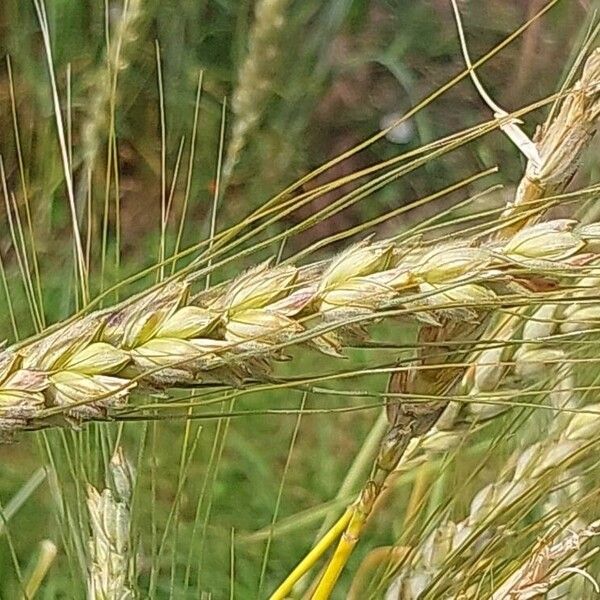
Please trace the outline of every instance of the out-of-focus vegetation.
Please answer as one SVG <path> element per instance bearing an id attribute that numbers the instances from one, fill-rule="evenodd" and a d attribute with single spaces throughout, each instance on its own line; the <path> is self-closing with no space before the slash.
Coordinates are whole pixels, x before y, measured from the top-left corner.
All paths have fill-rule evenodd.
<path id="1" fill-rule="evenodd" d="M 218 177 L 218 164 L 229 159 L 227 142 L 245 104 L 235 98 L 252 39 L 255 3 L 248 0 L 158 0 L 119 2 L 48 0 L 46 6 L 56 76 L 66 130 L 77 212 L 89 261 L 92 296 L 161 259 L 161 205 L 170 207 L 163 257 L 209 237 L 216 192 L 216 230 L 231 225 L 302 175 L 368 137 L 451 79 L 464 68 L 449 4 L 443 0 L 307 0 L 281 1 L 261 69 L 247 78 L 261 104 L 227 173 Z M 365 397 L 292 391 L 286 397 L 266 390 L 205 409 L 214 415 L 206 420 L 89 427 L 83 432 L 54 432 L 24 435 L 13 445 L 0 447 L 0 506 L 20 505 L 4 528 L 0 523 L 0 598 L 17 598 L 35 563 L 40 541 L 49 538 L 59 546 L 58 556 L 38 593 L 39 598 L 81 598 L 84 587 L 86 527 L 84 481 L 103 486 L 105 462 L 118 435 L 140 473 L 133 521 L 142 589 L 151 597 L 164 598 L 233 597 L 265 597 L 311 544 L 353 459 L 377 417 L 377 409 L 295 417 L 298 407 L 332 409 L 365 403 Z M 0 150 L 6 187 L 0 206 L 0 256 L 6 284 L 0 291 L 0 339 L 15 341 L 73 313 L 78 307 L 72 257 L 71 224 L 47 65 L 34 2 L 5 0 L 0 5 Z M 493 98 L 509 111 L 556 91 L 583 35 L 591 9 L 586 1 L 564 0 L 478 72 Z M 287 257 L 314 242 L 404 205 L 495 164 L 502 169 L 485 183 L 502 182 L 509 190 L 522 175 L 523 161 L 501 133 L 494 132 L 382 188 L 350 208 L 287 240 L 283 253 Z M 326 172 L 317 182 L 339 177 L 491 118 L 467 79 L 452 88 L 401 128 Z M 497 44 L 542 6 L 538 1 L 466 1 L 462 4 L 471 53 L 476 58 Z M 370 541 L 352 560 L 355 568 L 370 548 L 392 543 L 405 518 L 414 475 L 408 474 L 390 492 L 387 513 L 372 524 Z M 469 472 L 470 464 L 452 464 L 437 478 L 428 473 L 430 514 Z M 395 362 L 396 350 L 352 350 L 348 370 Z M 334 199 L 327 195 L 273 226 L 285 230 Z M 331 370 L 308 353 L 287 375 L 314 375 Z M 280 249 L 276 247 L 218 271 L 212 282 L 224 279 Z M 345 388 L 384 389 L 385 376 L 354 378 Z M 219 420 L 218 412 L 270 409 L 290 409 L 291 414 L 253 414 Z M 57 468 L 58 478 L 51 472 L 30 491 L 25 484 L 42 463 Z M 406 228 L 406 216 L 401 216 L 378 227 L 383 235 Z M 411 212 L 411 219 L 424 218 L 441 209 L 439 204 Z M 29 293 L 43 306 L 43 316 L 31 317 Z M 475 183 L 449 199 L 461 198 L 480 189 Z M 397 339 L 408 339 L 414 331 L 398 325 Z M 128 294 L 155 278 L 155 273 L 121 293 Z M 468 484 L 476 490 L 486 477 L 482 472 Z M 32 290 L 22 284 L 22 270 L 30 273 Z M 14 238 L 23 238 L 24 254 L 15 250 Z M 338 508 L 352 498 L 351 492 L 337 501 Z M 504 195 L 484 201 L 502 203 Z"/>

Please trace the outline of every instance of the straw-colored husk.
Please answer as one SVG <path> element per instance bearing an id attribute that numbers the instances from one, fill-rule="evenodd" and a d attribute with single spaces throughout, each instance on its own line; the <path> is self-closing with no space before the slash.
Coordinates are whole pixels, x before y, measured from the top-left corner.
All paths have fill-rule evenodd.
<path id="1" fill-rule="evenodd" d="M 532 209 L 541 200 L 561 193 L 568 185 L 577 171 L 584 151 L 588 146 L 596 130 L 598 117 L 600 113 L 600 49 L 595 49 L 587 59 L 580 78 L 566 96 L 556 115 L 539 128 L 534 139 L 539 155 L 539 161 L 528 161 L 525 173 L 519 185 L 514 199 L 507 207 L 503 216 L 512 219 L 517 215 Z M 531 219 L 530 215 L 512 222 L 505 232 L 513 231 Z"/>

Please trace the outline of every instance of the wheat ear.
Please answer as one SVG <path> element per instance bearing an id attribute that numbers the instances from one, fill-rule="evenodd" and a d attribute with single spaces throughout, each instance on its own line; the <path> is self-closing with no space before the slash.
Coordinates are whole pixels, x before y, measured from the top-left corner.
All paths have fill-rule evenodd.
<path id="1" fill-rule="evenodd" d="M 468 305 L 499 304 L 516 289 L 522 297 L 524 290 L 510 272 L 517 272 L 520 279 L 539 279 L 539 274 L 554 270 L 566 273 L 589 261 L 600 230 L 598 225 L 579 226 L 575 221 L 563 219 L 527 227 L 506 239 L 477 245 L 466 241 L 426 248 L 407 248 L 391 242 L 366 242 L 353 246 L 325 265 L 301 268 L 262 265 L 234 280 L 226 289 L 198 296 L 190 295 L 190 278 L 175 280 L 125 304 L 71 322 L 39 340 L 7 349 L 0 354 L 0 431 L 10 432 L 20 428 L 47 426 L 58 413 L 76 421 L 106 418 L 107 409 L 124 403 L 132 388 L 143 385 L 160 389 L 176 386 L 190 386 L 206 380 L 239 382 L 248 376 L 264 378 L 269 368 L 268 361 L 281 355 L 283 348 L 293 343 L 308 343 L 329 354 L 339 354 L 344 334 L 361 334 L 359 325 L 382 314 L 413 314 L 432 322 L 438 314 L 470 319 L 474 314 Z M 588 60 L 584 72 L 588 80 L 598 60 Z M 350 320 L 355 326 L 338 329 L 341 324 Z M 456 310 L 447 310 L 447 304 L 456 305 Z"/>
<path id="2" fill-rule="evenodd" d="M 527 380 L 542 380 L 548 372 L 556 374 L 547 392 L 551 403 L 558 411 L 547 436 L 524 450 L 516 452 L 499 480 L 481 490 L 472 502 L 468 517 L 458 524 L 447 522 L 430 535 L 392 585 L 389 597 L 399 596 L 408 600 L 419 597 L 449 562 L 460 554 L 462 565 L 468 564 L 463 555 L 477 553 L 489 543 L 498 527 L 497 521 L 531 503 L 532 494 L 543 497 L 544 491 L 551 490 L 546 497 L 545 510 L 552 511 L 556 504 L 555 496 L 567 494 L 568 504 L 573 504 L 579 494 L 581 477 L 574 470 L 588 455 L 586 451 L 597 439 L 600 427 L 597 416 L 600 405 L 588 406 L 582 414 L 575 411 L 582 403 L 575 391 L 575 375 L 568 356 L 552 342 L 554 337 L 588 330 L 592 314 L 585 300 L 598 286 L 598 278 L 584 278 L 579 282 L 581 289 L 576 293 L 580 302 L 575 302 L 564 309 L 556 305 L 543 305 L 534 311 L 519 330 L 522 342 L 513 356 L 502 356 L 498 349 L 505 352 L 509 345 L 481 352 L 476 356 L 476 361 L 486 360 L 491 362 L 476 362 L 467 381 L 478 398 L 487 391 L 495 390 L 508 372 L 500 367 L 504 364 L 514 364 L 513 371 Z M 527 598 L 529 592 L 546 590 L 568 572 L 563 568 L 559 577 L 551 568 L 558 561 L 574 556 L 579 547 L 570 542 L 588 538 L 587 533 L 574 533 L 563 540 L 544 545 L 524 564 L 509 574 L 493 597 Z M 500 326 L 501 338 L 517 333 L 516 325 L 525 315 L 513 314 Z M 546 362 L 561 364 L 558 370 L 547 370 Z M 428 435 L 444 437 L 443 430 Z M 582 531 L 596 531 L 594 525 Z M 501 595 L 511 589 L 513 595 Z M 491 416 L 489 412 L 483 412 L 486 419 Z M 597 320 L 599 313 L 596 305 L 595 314 Z M 573 567 L 571 574 L 579 572 Z"/>
<path id="3" fill-rule="evenodd" d="M 0 355 L 0 429 L 7 433 L 22 428 L 34 428 L 63 423 L 61 415 L 75 423 L 108 418 L 108 409 L 123 406 L 134 387 L 159 390 L 217 381 L 240 385 L 246 378 L 268 379 L 272 360 L 281 358 L 289 345 L 307 344 L 324 353 L 339 356 L 345 339 L 359 344 L 364 332 L 360 324 L 384 316 L 416 316 L 436 328 L 447 318 L 469 324 L 481 308 L 513 303 L 529 295 L 523 284 L 529 277 L 534 287 L 541 277 L 576 270 L 591 260 L 599 226 L 580 226 L 574 221 L 565 219 L 530 226 L 506 241 L 475 246 L 466 241 L 407 251 L 392 242 L 364 242 L 353 246 L 324 265 L 302 268 L 261 264 L 223 287 L 195 296 L 190 291 L 190 277 L 172 281 L 119 306 L 76 319 L 40 339 L 4 350 Z"/>
<path id="4" fill-rule="evenodd" d="M 134 480 L 133 472 L 121 449 L 117 449 L 109 464 L 112 483 L 111 487 L 103 489 L 100 493 L 94 486 L 88 485 L 87 503 L 91 527 L 89 546 L 88 600 L 132 600 L 136 597 L 132 584 L 134 570 L 130 547 L 130 503 Z"/>
<path id="5" fill-rule="evenodd" d="M 232 106 L 234 118 L 231 136 L 224 165 L 223 174 L 225 181 L 229 180 L 239 159 L 240 154 L 247 142 L 249 134 L 257 127 L 264 112 L 270 95 L 273 90 L 274 79 L 277 73 L 277 64 L 283 40 L 282 34 L 286 19 L 286 11 L 290 0 L 258 0 L 255 9 L 255 18 L 249 41 L 248 52 L 239 71 L 237 85 L 233 93 Z"/>
<path id="6" fill-rule="evenodd" d="M 590 142 L 596 130 L 598 117 L 600 113 L 600 49 L 595 49 L 586 60 L 581 77 L 567 94 L 556 115 L 539 128 L 534 138 L 539 154 L 539 161 L 533 160 L 528 161 L 525 174 L 518 186 L 514 200 L 506 208 L 503 217 L 511 221 L 504 233 L 508 233 L 532 220 L 531 214 L 527 214 L 542 199 L 557 195 L 564 191 L 578 169 L 583 152 Z M 518 215 L 523 215 L 523 220 L 518 219 Z"/>
<path id="7" fill-rule="evenodd" d="M 472 501 L 468 516 L 458 524 L 448 521 L 431 533 L 411 557 L 410 565 L 403 569 L 392 585 L 394 593 L 407 600 L 419 598 L 424 593 L 448 593 L 447 586 L 453 584 L 464 590 L 467 585 L 469 569 L 474 574 L 480 573 L 486 547 L 490 547 L 501 522 L 531 506 L 532 498 L 536 500 L 548 499 L 555 489 L 577 480 L 578 476 L 575 470 L 589 455 L 586 451 L 596 442 L 600 431 L 600 421 L 597 416 L 600 405 L 590 405 L 582 413 L 563 413 L 560 422 L 556 421 L 547 437 L 521 451 L 517 451 L 498 480 L 479 491 Z M 513 570 L 495 579 L 500 585 L 493 598 L 512 597 L 499 595 L 501 590 L 518 586 L 551 584 L 553 578 L 543 581 L 549 570 L 533 570 L 531 560 L 522 566 L 511 564 Z M 556 548 L 560 550 L 562 558 L 574 555 L 578 548 L 562 541 Z M 447 566 L 460 557 L 460 573 L 451 570 L 446 581 L 438 575 L 447 573 Z M 526 598 L 524 594 L 514 598 Z"/>
<path id="8" fill-rule="evenodd" d="M 582 451 L 593 442 L 598 430 L 596 426 L 589 429 L 585 423 L 596 423 L 595 407 L 589 407 L 585 418 L 575 419 L 572 411 L 581 404 L 575 390 L 575 374 L 568 355 L 554 345 L 555 337 L 589 328 L 589 321 L 582 321 L 579 303 L 574 303 L 564 312 L 561 306 L 542 305 L 526 318 L 525 310 L 507 315 L 491 326 L 488 332 L 498 336 L 493 338 L 497 345 L 475 353 L 462 386 L 482 400 L 488 392 L 496 392 L 505 379 L 513 380 L 517 377 L 524 383 L 544 381 L 548 373 L 556 374 L 549 387 L 543 390 L 551 403 L 558 411 L 549 433 L 550 441 L 541 441 L 514 455 L 503 475 L 496 483 L 488 485 L 475 496 L 468 518 L 458 524 L 448 521 L 431 533 L 417 551 L 382 552 L 382 560 L 393 560 L 397 553 L 403 562 L 409 563 L 394 580 L 386 596 L 389 600 L 400 597 L 409 600 L 418 598 L 440 574 L 447 573 L 461 582 L 455 564 L 466 564 L 462 554 L 474 555 L 491 542 L 498 525 L 494 522 L 522 503 L 530 502 L 541 478 L 549 479 L 553 490 L 545 499 L 544 512 L 555 511 L 567 502 L 571 506 L 580 495 L 582 477 L 574 473 L 573 467 L 587 455 Z M 420 438 L 413 439 L 398 467 L 399 473 L 412 468 L 440 453 L 457 449 L 466 434 L 474 431 L 474 426 L 496 417 L 510 407 L 510 401 L 498 404 L 452 401 L 433 428 Z M 564 559 L 568 543 L 560 542 L 547 557 L 548 570 L 559 554 Z M 533 561 L 528 561 L 509 579 L 523 583 Z M 599 282 L 585 279 L 581 281 L 583 291 L 577 293 L 583 299 Z M 547 584 L 540 581 L 543 572 L 541 564 L 536 571 L 540 588 Z M 513 336 L 520 341 L 516 351 L 510 341 Z M 509 398 L 515 394 L 504 388 L 502 394 Z"/>
<path id="9" fill-rule="evenodd" d="M 456 450 L 464 441 L 465 437 L 508 410 L 511 405 L 510 399 L 519 391 L 513 386 L 543 382 L 549 373 L 557 374 L 548 389 L 544 389 L 550 404 L 560 411 L 576 409 L 580 403 L 573 391 L 576 387 L 574 368 L 569 356 L 556 342 L 568 336 L 589 332 L 600 324 L 600 307 L 594 303 L 590 304 L 587 298 L 594 295 L 600 284 L 598 277 L 585 277 L 577 282 L 573 302 L 566 306 L 559 304 L 545 304 L 533 309 L 525 307 L 496 315 L 482 335 L 480 340 L 491 340 L 489 346 L 471 353 L 467 361 L 468 367 L 460 387 L 466 401 L 456 400 L 450 402 L 434 426 L 424 435 L 411 440 L 395 472 L 400 473 L 413 469 L 439 455 Z M 429 557 L 421 570 L 417 569 L 414 581 L 400 576 L 391 587 L 389 597 L 394 599 L 402 589 L 401 597 L 409 599 L 415 597 L 437 569 L 433 567 L 433 556 L 438 563 L 450 551 L 439 546 L 447 541 L 450 524 L 441 528 L 430 538 L 430 542 L 437 540 L 439 552 L 423 549 L 423 555 Z M 555 478 L 555 485 L 560 488 L 549 496 L 544 505 L 546 511 L 558 508 L 566 502 L 572 503 L 579 492 L 581 477 L 573 477 L 568 471 L 559 471 Z M 553 422 L 553 431 L 558 432 L 569 428 L 572 416 L 558 413 Z M 554 458 L 576 448 L 558 444 L 551 454 Z M 464 537 L 465 523 L 456 530 L 457 539 Z M 539 451 L 539 447 L 533 446 L 522 454 Z M 529 567 L 525 564 L 521 570 L 528 573 Z M 593 440 L 593 432 L 589 432 L 589 442 Z M 504 387 L 507 381 L 512 383 L 510 387 Z M 566 548 L 561 542 L 557 548 Z M 365 564 L 371 559 L 367 556 Z"/>

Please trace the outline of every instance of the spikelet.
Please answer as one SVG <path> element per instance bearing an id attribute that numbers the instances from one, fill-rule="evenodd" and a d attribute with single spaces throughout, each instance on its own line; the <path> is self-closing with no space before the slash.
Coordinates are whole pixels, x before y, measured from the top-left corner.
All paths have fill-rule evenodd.
<path id="1" fill-rule="evenodd" d="M 598 584 L 583 568 L 578 565 L 576 558 L 585 542 L 600 535 L 600 521 L 596 521 L 575 531 L 571 530 L 558 539 L 545 541 L 539 544 L 531 558 L 521 567 L 502 585 L 494 593 L 490 600 L 525 600 L 534 599 L 546 594 L 561 582 L 564 588 L 564 579 L 579 575 L 585 577 L 593 586 L 596 593 L 600 592 Z"/>

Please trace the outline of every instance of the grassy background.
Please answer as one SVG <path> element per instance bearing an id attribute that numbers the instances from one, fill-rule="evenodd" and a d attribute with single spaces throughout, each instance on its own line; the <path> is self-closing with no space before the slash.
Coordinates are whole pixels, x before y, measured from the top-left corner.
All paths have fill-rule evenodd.
<path id="1" fill-rule="evenodd" d="M 296 416 L 297 409 L 354 407 L 377 403 L 386 377 L 364 375 L 331 385 L 354 393 L 343 396 L 297 389 L 243 394 L 201 407 L 198 420 L 88 427 L 85 431 L 21 435 L 17 444 L 0 447 L 0 501 L 4 507 L 22 496 L 24 503 L 0 535 L 0 598 L 18 598 L 19 578 L 26 578 L 41 540 L 48 537 L 59 545 L 59 555 L 39 593 L 40 598 L 82 598 L 81 558 L 87 536 L 82 500 L 85 481 L 103 486 L 105 460 L 118 435 L 139 471 L 134 516 L 141 589 L 156 598 L 237 597 L 264 597 L 309 547 L 338 488 L 381 409 Z M 181 143 L 183 157 L 173 196 L 173 218 L 166 235 L 168 253 L 174 249 L 178 219 L 182 216 L 198 79 L 203 74 L 198 131 L 182 248 L 209 236 L 224 99 L 234 95 L 253 23 L 253 3 L 247 0 L 146 1 L 124 49 L 115 102 L 116 160 L 106 168 L 110 125 L 96 104 L 106 82 L 106 20 L 114 33 L 121 13 L 119 2 L 49 0 L 47 6 L 57 80 L 71 135 L 75 181 L 84 181 L 92 144 L 99 148 L 93 162 L 90 222 L 91 283 L 93 294 L 158 260 L 162 173 L 171 184 Z M 232 224 L 297 178 L 378 130 L 386 117 L 407 110 L 463 69 L 455 29 L 447 1 L 290 0 L 266 79 L 262 115 L 247 140 L 218 206 L 217 230 Z M 0 64 L 0 149 L 8 188 L 23 218 L 29 206 L 46 324 L 58 321 L 76 310 L 69 219 L 46 65 L 33 3 L 5 0 L 0 7 L 0 55 L 10 57 L 12 85 L 7 61 Z M 564 1 L 480 71 L 492 96 L 506 109 L 515 109 L 555 91 L 581 34 L 591 3 Z M 493 133 L 390 184 L 358 204 L 288 240 L 285 257 L 315 242 L 413 201 L 485 167 L 498 163 L 501 172 L 485 183 L 503 182 L 507 195 L 522 173 L 522 160 L 501 134 Z M 412 119 L 400 145 L 385 138 L 330 170 L 319 182 L 339 177 L 490 118 L 468 82 L 460 83 Z M 541 7 L 541 2 L 462 2 L 472 56 L 480 56 Z M 6 296 L 0 290 L 0 339 L 14 340 L 35 333 L 4 206 L 0 208 L 0 253 L 17 327 L 11 323 Z M 402 527 L 414 474 L 400 479 L 387 512 L 373 521 L 368 538 L 352 561 L 354 568 L 371 548 L 395 542 Z M 431 515 L 470 467 L 454 463 L 428 466 L 428 511 Z M 397 350 L 354 350 L 343 368 L 352 371 L 394 362 Z M 305 350 L 280 376 L 314 375 L 340 368 Z M 446 205 L 440 203 L 391 220 L 380 227 L 381 234 L 396 233 Z M 273 226 L 271 233 L 288 228 L 332 200 L 329 194 Z M 24 485 L 40 465 L 53 463 L 57 470 L 29 496 Z M 161 116 L 155 41 L 159 48 L 164 100 L 166 170 L 161 159 Z M 415 335 L 407 325 L 379 331 L 379 338 L 400 344 Z M 486 478 L 483 472 L 455 499 L 457 515 Z M 260 258 L 255 255 L 218 271 L 212 281 L 224 280 Z M 22 186 L 13 117 L 16 110 L 24 167 Z M 212 418 L 211 414 L 234 409 L 249 414 L 229 419 Z M 475 184 L 444 201 L 460 199 L 481 189 Z M 290 415 L 260 414 L 267 409 L 289 409 Z M 215 390 L 204 393 L 207 402 L 224 394 Z M 267 534 L 276 509 L 279 526 Z M 317 255 L 326 256 L 336 249 L 335 244 Z M 226 125 L 236 122 L 227 109 Z M 85 138 L 91 123 L 95 139 Z"/>

